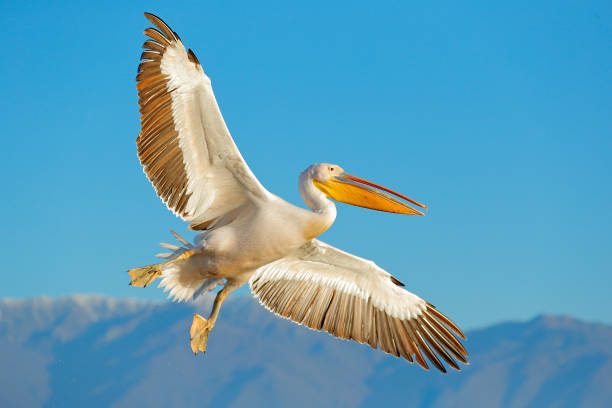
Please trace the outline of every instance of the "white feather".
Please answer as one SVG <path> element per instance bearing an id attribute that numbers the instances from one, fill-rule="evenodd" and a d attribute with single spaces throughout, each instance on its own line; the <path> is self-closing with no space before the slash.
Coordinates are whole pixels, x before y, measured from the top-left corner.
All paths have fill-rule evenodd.
<path id="1" fill-rule="evenodd" d="M 287 256 L 281 259 L 259 268 L 249 281 L 252 289 L 255 281 L 259 287 L 268 280 L 288 280 L 309 282 L 317 286 L 329 287 L 341 292 L 357 296 L 367 301 L 371 299 L 372 305 L 392 316 L 403 320 L 419 316 L 426 307 L 426 301 L 393 283 L 390 274 L 382 269 L 372 262 L 340 250 L 318 240 L 314 239 L 304 245 Z"/>

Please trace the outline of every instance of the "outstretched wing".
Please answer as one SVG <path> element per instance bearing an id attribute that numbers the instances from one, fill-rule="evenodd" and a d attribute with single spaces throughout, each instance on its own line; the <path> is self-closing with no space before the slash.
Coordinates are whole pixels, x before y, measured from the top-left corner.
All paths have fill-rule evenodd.
<path id="1" fill-rule="evenodd" d="M 317 330 L 324 330 L 337 337 L 368 343 L 373 348 L 379 347 L 386 352 L 413 361 L 412 355 L 423 368 L 429 369 L 423 354 L 441 371 L 447 372 L 440 358 L 459 371 L 459 366 L 455 359 L 467 364 L 467 352 L 453 333 L 464 339 L 464 334 L 452 321 L 427 302 L 402 288 L 403 284 L 372 262 L 342 251 L 315 239 L 310 241 L 286 257 L 258 269 L 249 283 L 254 294 L 265 307 L 283 317 Z"/>
<path id="2" fill-rule="evenodd" d="M 242 205 L 255 196 L 263 197 L 268 193 L 251 172 L 232 139 L 218 107 L 209 79 L 192 50 L 186 51 L 179 37 L 159 18 L 146 12 L 144 16 L 158 28 L 147 28 L 143 33 L 151 38 L 145 40 L 137 77 L 137 85 L 141 117 L 141 129 L 137 142 L 139 158 L 146 174 L 163 202 L 177 215 L 191 223 L 190 228 L 203 229 L 218 217 Z"/>

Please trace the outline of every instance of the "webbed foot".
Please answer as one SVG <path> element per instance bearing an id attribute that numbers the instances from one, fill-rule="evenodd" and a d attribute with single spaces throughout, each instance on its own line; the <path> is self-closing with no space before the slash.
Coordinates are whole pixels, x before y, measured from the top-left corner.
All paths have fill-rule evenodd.
<path id="1" fill-rule="evenodd" d="M 145 287 L 161 275 L 161 269 L 159 264 L 130 269 L 128 272 L 133 280 L 130 283 L 131 286 L 141 287 Z"/>
<path id="2" fill-rule="evenodd" d="M 192 351 L 197 355 L 199 351 L 205 353 L 208 338 L 213 326 L 208 320 L 204 318 L 195 312 L 190 330 L 190 343 Z"/>

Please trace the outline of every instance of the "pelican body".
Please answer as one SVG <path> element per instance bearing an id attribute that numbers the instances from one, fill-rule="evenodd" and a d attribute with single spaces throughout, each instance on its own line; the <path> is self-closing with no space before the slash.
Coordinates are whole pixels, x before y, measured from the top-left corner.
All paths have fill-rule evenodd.
<path id="1" fill-rule="evenodd" d="M 156 192 L 169 209 L 189 223 L 191 229 L 200 231 L 192 244 L 173 231 L 181 246 L 161 243 L 172 252 L 157 255 L 165 262 L 129 270 L 131 285 L 144 287 L 160 277 L 160 286 L 178 301 L 192 300 L 221 285 L 208 319 L 195 313 L 190 332 L 193 353 L 205 352 L 208 337 L 216 321 L 222 303 L 230 292 L 248 282 L 253 293 L 265 307 L 278 315 L 316 330 L 324 330 L 337 337 L 358 341 L 429 368 L 423 354 L 438 370 L 447 371 L 442 361 L 459 370 L 458 362 L 467 363 L 467 352 L 456 336 L 465 339 L 464 334 L 452 321 L 427 302 L 403 288 L 404 284 L 372 262 L 344 252 L 316 239 L 334 223 L 337 213 L 333 200 L 376 210 L 411 215 L 425 215 L 410 204 L 426 209 L 424 205 L 385 187 L 347 173 L 339 165 L 323 163 L 310 165 L 299 177 L 299 191 L 308 209 L 298 207 L 267 191 L 255 177 L 240 154 L 222 118 L 208 78 L 193 51 L 186 50 L 177 34 L 157 16 L 144 14 L 157 28 L 147 28 L 137 79 L 141 117 L 141 129 L 137 142 L 139 159 Z"/>

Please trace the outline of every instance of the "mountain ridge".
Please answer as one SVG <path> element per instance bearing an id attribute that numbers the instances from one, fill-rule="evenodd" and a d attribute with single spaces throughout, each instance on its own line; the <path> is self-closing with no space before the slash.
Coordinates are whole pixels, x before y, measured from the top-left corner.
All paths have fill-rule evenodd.
<path id="1" fill-rule="evenodd" d="M 612 401 L 612 326 L 586 322 L 567 316 L 540 315 L 526 322 L 505 322 L 469 331 L 466 346 L 470 354 L 470 365 L 460 372 L 452 370 L 446 375 L 422 370 L 417 366 L 356 343 L 336 339 L 326 334 L 308 330 L 271 314 L 250 297 L 245 296 L 230 300 L 223 309 L 217 326 L 211 335 L 208 352 L 202 357 L 194 357 L 188 347 L 188 329 L 193 311 L 208 312 L 210 297 L 194 304 L 181 304 L 105 297 L 101 295 L 72 295 L 63 298 L 0 299 L 0 356 L 5 363 L 0 371 L 0 406 L 77 406 L 87 403 L 92 406 L 199 406 L 203 405 L 220 406 L 363 406 L 400 403 L 420 407 L 472 406 L 476 407 L 609 406 Z"/>

